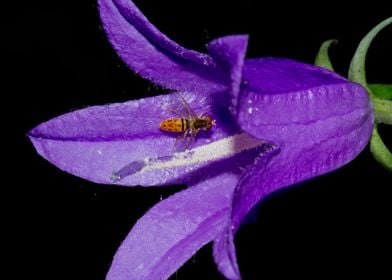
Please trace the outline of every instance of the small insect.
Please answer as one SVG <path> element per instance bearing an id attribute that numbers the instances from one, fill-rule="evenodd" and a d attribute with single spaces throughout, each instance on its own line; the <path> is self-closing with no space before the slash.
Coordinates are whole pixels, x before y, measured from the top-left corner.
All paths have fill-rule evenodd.
<path id="1" fill-rule="evenodd" d="M 200 130 L 208 130 L 212 128 L 215 124 L 215 120 L 208 116 L 203 113 L 199 115 L 195 114 L 183 97 L 180 96 L 180 98 L 186 111 L 186 114 L 182 114 L 176 111 L 172 110 L 175 113 L 181 117 L 175 118 L 167 119 L 160 122 L 159 128 L 164 131 L 171 132 L 183 132 L 183 139 L 194 139 L 197 134 Z"/>
<path id="2" fill-rule="evenodd" d="M 163 120 L 160 123 L 159 128 L 164 131 L 170 132 L 183 133 L 181 137 L 177 138 L 177 140 L 186 140 L 181 142 L 181 146 L 178 147 L 179 141 L 176 141 L 176 149 L 179 150 L 187 149 L 190 145 L 192 140 L 194 140 L 197 134 L 201 130 L 210 130 L 215 124 L 215 120 L 204 113 L 196 115 L 184 98 L 180 96 L 182 104 L 182 108 L 183 113 L 175 110 L 169 110 L 180 117 Z M 124 166 L 120 169 L 114 172 L 110 178 L 113 183 L 116 183 L 124 178 L 142 170 L 148 163 L 144 160 L 136 160 Z M 168 160 L 173 157 L 173 155 L 167 156 L 163 155 L 156 159 L 161 161 Z"/>

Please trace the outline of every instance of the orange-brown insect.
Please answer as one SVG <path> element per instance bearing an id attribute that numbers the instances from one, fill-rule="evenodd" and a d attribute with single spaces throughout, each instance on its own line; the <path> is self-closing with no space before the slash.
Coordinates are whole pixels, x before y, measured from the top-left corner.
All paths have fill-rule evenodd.
<path id="1" fill-rule="evenodd" d="M 165 131 L 172 132 L 183 132 L 184 139 L 189 138 L 193 139 L 197 134 L 201 130 L 207 130 L 211 129 L 214 124 L 215 126 L 215 120 L 208 116 L 204 114 L 196 115 L 185 100 L 181 97 L 180 97 L 185 108 L 187 113 L 187 117 L 175 111 L 174 112 L 181 117 L 176 118 L 168 119 L 162 121 L 159 126 L 160 129 Z"/>

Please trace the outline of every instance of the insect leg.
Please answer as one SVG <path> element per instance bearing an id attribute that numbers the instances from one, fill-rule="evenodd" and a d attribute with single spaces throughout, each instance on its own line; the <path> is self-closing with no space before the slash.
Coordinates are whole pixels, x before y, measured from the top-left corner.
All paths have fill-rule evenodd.
<path id="1" fill-rule="evenodd" d="M 192 128 L 190 137 L 194 140 L 196 136 L 200 129 L 193 129 Z"/>

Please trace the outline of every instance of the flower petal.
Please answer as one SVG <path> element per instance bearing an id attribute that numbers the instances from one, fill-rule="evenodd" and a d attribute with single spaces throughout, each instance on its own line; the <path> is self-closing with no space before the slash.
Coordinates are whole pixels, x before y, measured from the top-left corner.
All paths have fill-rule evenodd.
<path id="1" fill-rule="evenodd" d="M 270 160 L 275 157 L 279 157 L 280 150 L 278 146 L 269 145 L 269 148 L 264 150 L 256 159 L 254 163 L 241 177 L 233 196 L 233 207 L 240 207 L 239 203 L 242 203 L 246 205 L 253 205 L 254 190 L 249 185 L 255 188 L 257 186 L 248 181 L 256 177 L 262 181 L 263 176 L 269 176 L 264 171 L 268 165 Z M 220 272 L 228 279 L 233 280 L 241 279 L 239 268 L 237 262 L 234 241 L 234 235 L 237 225 L 232 224 L 232 220 L 230 219 L 228 224 L 223 232 L 216 238 L 215 238 L 213 246 L 214 258 Z M 232 207 L 232 215 L 235 210 Z M 249 190 L 249 194 L 245 192 Z M 248 197 L 250 201 L 247 201 Z"/>
<path id="2" fill-rule="evenodd" d="M 233 235 L 233 231 L 226 226 L 222 232 L 218 237 L 214 239 L 213 248 L 213 252 L 214 260 L 217 265 L 219 271 L 228 279 L 233 280 L 237 280 L 241 279 L 241 275 L 239 269 L 237 261 L 235 246 L 233 243 L 234 241 Z"/>
<path id="3" fill-rule="evenodd" d="M 245 216 L 254 205 L 266 196 L 275 191 L 302 181 L 334 170 L 347 163 L 357 156 L 368 143 L 373 126 L 374 118 L 370 102 L 365 89 L 359 85 L 347 81 L 318 68 L 312 69 L 305 65 L 304 72 L 292 76 L 282 68 L 282 72 L 277 74 L 278 79 L 274 81 L 272 76 L 266 82 L 265 88 L 262 82 L 266 77 L 261 77 L 257 82 L 258 91 L 252 89 L 252 83 L 241 92 L 239 121 L 244 130 L 257 137 L 278 143 L 280 150 L 274 157 L 262 158 L 244 173 L 234 194 L 232 212 L 231 223 L 226 233 L 222 235 L 222 239 L 220 247 L 224 247 L 220 257 L 233 266 L 229 272 L 236 272 L 237 266 L 235 259 L 229 256 L 235 256 L 233 234 Z M 288 77 L 288 83 L 282 86 L 280 79 L 284 76 Z M 272 93 L 273 83 L 276 82 L 276 93 Z M 238 273 L 234 276 L 239 277 Z"/>
<path id="4" fill-rule="evenodd" d="M 196 97 L 193 93 L 182 93 L 159 96 L 123 103 L 91 107 L 69 113 L 55 118 L 36 127 L 29 132 L 29 136 L 39 154 L 52 163 L 65 171 L 89 180 L 100 183 L 112 183 L 111 178 L 112 174 L 127 166 L 129 173 L 143 166 L 139 163 L 143 160 L 169 157 L 173 155 L 179 133 L 167 133 L 159 130 L 159 123 L 163 120 L 179 116 L 171 112 L 171 107 L 178 111 L 183 98 L 196 113 L 202 112 L 207 113 L 217 120 L 217 126 L 205 133 L 199 132 L 193 144 L 196 147 L 211 141 L 219 140 L 235 132 L 231 127 L 225 129 L 225 120 L 221 118 L 220 112 L 210 112 L 210 97 L 200 94 Z M 127 185 L 153 185 L 171 182 L 177 177 L 186 175 L 185 170 L 177 170 L 170 172 L 163 170 L 154 175 L 148 174 L 138 174 L 117 183 Z M 221 99 L 217 95 L 215 99 Z"/>
<path id="5" fill-rule="evenodd" d="M 117 52 L 126 64 L 132 69 L 143 77 L 152 81 L 164 87 L 172 89 L 199 92 L 207 92 L 220 91 L 226 88 L 223 73 L 218 69 L 210 56 L 183 48 L 168 38 L 158 30 L 149 22 L 131 0 L 99 0 L 99 6 L 101 19 L 105 30 L 110 41 Z"/>
<path id="6" fill-rule="evenodd" d="M 227 72 L 227 77 L 231 80 L 228 82 L 230 85 L 230 92 L 232 100 L 231 102 L 234 110 L 237 108 L 237 100 L 240 89 L 242 78 L 242 72 L 247 48 L 249 36 L 247 35 L 234 35 L 220 38 L 214 40 L 208 44 L 208 48 L 209 52 L 219 66 Z"/>
<path id="7" fill-rule="evenodd" d="M 218 235 L 227 224 L 232 193 L 238 181 L 238 176 L 230 173 L 224 173 L 178 193 L 164 200 L 155 206 L 138 221 L 117 251 L 106 279 L 114 280 L 131 279 L 166 279 L 199 249 Z"/>
<path id="8" fill-rule="evenodd" d="M 327 69 L 284 58 L 261 58 L 257 59 L 247 59 L 245 62 L 243 72 L 243 88 L 247 91 L 253 91 L 263 95 L 271 95 L 308 89 L 326 84 L 340 83 L 347 80 L 337 74 Z"/>
<path id="9" fill-rule="evenodd" d="M 221 272 L 230 279 L 240 279 L 237 262 L 235 256 L 235 250 L 233 238 L 234 233 L 245 216 L 254 205 L 268 195 L 275 191 L 313 177 L 329 172 L 338 168 L 355 158 L 368 142 L 372 127 L 373 118 L 371 114 L 355 116 L 351 115 L 326 120 L 320 124 L 311 124 L 306 128 L 298 128 L 300 133 L 306 134 L 309 140 L 307 146 L 298 136 L 298 142 L 287 145 L 283 148 L 273 157 L 262 158 L 244 173 L 234 194 L 233 199 L 231 222 L 214 246 L 220 250 L 214 249 L 216 262 L 224 265 L 219 266 Z M 318 135 L 319 128 L 325 130 Z"/>
<path id="10" fill-rule="evenodd" d="M 242 129 L 255 136 L 276 143 L 280 146 L 287 145 L 296 147 L 311 146 L 329 137 L 333 137 L 339 130 L 340 125 L 347 125 L 349 131 L 363 124 L 369 125 L 373 119 L 371 104 L 365 90 L 362 86 L 351 82 L 326 69 L 305 64 L 285 59 L 260 59 L 258 60 L 247 60 L 244 69 L 244 78 L 247 82 L 242 88 L 240 96 L 238 121 Z M 368 133 L 359 140 L 367 141 Z M 328 123 L 332 127 L 323 127 Z"/>
<path id="11" fill-rule="evenodd" d="M 207 95 L 187 93 L 181 94 L 177 93 L 118 104 L 92 107 L 66 114 L 58 117 L 40 125 L 29 132 L 29 136 L 39 154 L 58 167 L 70 173 L 95 182 L 108 184 L 113 183 L 130 186 L 141 185 L 147 186 L 156 185 L 185 184 L 194 184 L 220 172 L 232 171 L 240 173 L 240 168 L 244 168 L 253 162 L 255 156 L 269 145 L 264 141 L 240 132 L 228 119 L 227 104 L 229 100 L 223 98 L 224 93 L 216 94 L 211 99 Z M 183 141 L 177 137 L 183 133 L 164 132 L 159 129 L 159 122 L 165 119 L 179 116 L 169 111 L 162 110 L 163 106 L 176 108 L 185 99 L 189 107 L 197 112 L 204 112 L 211 116 L 218 123 L 211 130 L 199 132 L 187 151 L 176 151 L 176 143 Z M 220 104 L 209 107 L 211 100 Z M 219 106 L 227 107 L 221 110 Z"/>

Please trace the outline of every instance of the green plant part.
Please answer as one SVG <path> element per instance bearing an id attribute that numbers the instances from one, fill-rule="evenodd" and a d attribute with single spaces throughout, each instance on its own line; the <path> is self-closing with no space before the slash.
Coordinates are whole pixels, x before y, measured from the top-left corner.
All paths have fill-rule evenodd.
<path id="1" fill-rule="evenodd" d="M 381 123 L 388 125 L 392 125 L 392 85 L 386 84 L 368 84 L 366 79 L 365 62 L 368 49 L 375 36 L 388 25 L 392 23 L 392 17 L 390 17 L 380 23 L 375 27 L 361 40 L 351 61 L 348 74 L 348 78 L 352 81 L 359 83 L 367 89 L 373 105 L 375 113 L 375 123 L 370 143 L 370 149 L 373 156 L 383 167 L 392 172 L 392 154 L 388 148 L 384 143 L 378 132 L 378 124 Z M 315 65 L 323 67 L 333 71 L 333 67 L 328 54 L 329 47 L 338 41 L 332 39 L 324 42 L 321 46 L 315 60 Z"/>

